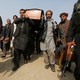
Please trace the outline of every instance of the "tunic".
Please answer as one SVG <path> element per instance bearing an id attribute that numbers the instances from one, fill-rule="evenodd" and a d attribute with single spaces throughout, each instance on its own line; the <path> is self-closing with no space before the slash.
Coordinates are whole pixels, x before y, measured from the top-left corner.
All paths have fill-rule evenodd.
<path id="1" fill-rule="evenodd" d="M 55 45 L 53 36 L 53 32 L 54 24 L 51 22 L 54 20 L 51 19 L 49 20 L 47 20 L 47 32 L 46 36 L 45 41 L 40 43 L 40 47 L 42 51 L 46 50 L 53 49 L 54 52 L 55 50 Z"/>

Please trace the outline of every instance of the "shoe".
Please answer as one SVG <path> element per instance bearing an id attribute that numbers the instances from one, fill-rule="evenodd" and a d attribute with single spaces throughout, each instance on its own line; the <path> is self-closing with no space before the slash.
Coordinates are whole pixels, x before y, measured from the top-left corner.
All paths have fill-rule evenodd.
<path id="1" fill-rule="evenodd" d="M 28 56 L 28 60 L 31 60 L 30 56 L 29 58 Z"/>
<path id="2" fill-rule="evenodd" d="M 27 63 L 29 62 L 26 60 L 24 60 L 25 65 Z"/>
<path id="3" fill-rule="evenodd" d="M 5 56 L 1 56 L 1 58 L 5 58 L 7 56 L 3 55 Z"/>
<path id="4" fill-rule="evenodd" d="M 48 69 L 49 67 L 49 65 L 47 65 L 46 64 L 45 69 Z"/>
<path id="5" fill-rule="evenodd" d="M 31 60 L 31 58 L 28 58 L 28 60 Z"/>
<path id="6" fill-rule="evenodd" d="M 55 72 L 55 65 L 52 65 L 51 63 L 50 67 L 52 72 Z"/>
<path id="7" fill-rule="evenodd" d="M 19 67 L 19 65 L 15 65 L 12 69 L 12 71 L 16 71 Z"/>

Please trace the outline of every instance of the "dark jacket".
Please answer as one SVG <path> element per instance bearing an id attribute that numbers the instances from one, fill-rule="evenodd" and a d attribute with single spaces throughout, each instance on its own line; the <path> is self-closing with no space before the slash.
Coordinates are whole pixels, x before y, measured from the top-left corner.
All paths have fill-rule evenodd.
<path id="1" fill-rule="evenodd" d="M 11 30 L 10 33 L 10 39 L 12 39 L 14 30 L 14 23 L 12 23 L 10 29 Z"/>
<path id="2" fill-rule="evenodd" d="M 3 29 L 3 37 L 5 38 L 9 37 L 10 39 L 10 33 L 11 29 L 10 31 L 11 24 L 9 25 L 6 24 Z"/>
<path id="3" fill-rule="evenodd" d="M 74 39 L 75 35 L 79 33 L 80 35 L 80 1 L 78 2 L 74 5 L 74 8 L 72 16 L 70 22 L 69 28 L 67 33 L 66 40 L 68 42 L 70 42 Z"/>
<path id="4" fill-rule="evenodd" d="M 2 28 L 0 30 L 0 38 L 3 37 L 3 36 L 4 32 L 3 34 L 4 26 L 2 26 Z"/>
<path id="5" fill-rule="evenodd" d="M 30 27 L 29 24 L 27 20 L 27 19 L 22 18 L 22 20 L 17 22 L 16 20 L 15 22 L 17 25 L 16 32 L 15 30 L 14 36 L 15 38 L 13 44 L 16 49 L 26 50 L 27 49 L 30 37 L 29 34 L 30 36 L 30 29 L 29 31 Z"/>

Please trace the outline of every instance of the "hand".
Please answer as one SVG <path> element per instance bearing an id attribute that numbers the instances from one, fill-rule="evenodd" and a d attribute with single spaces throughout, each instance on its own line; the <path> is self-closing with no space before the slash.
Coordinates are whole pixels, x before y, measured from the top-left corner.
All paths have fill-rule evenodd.
<path id="1" fill-rule="evenodd" d="M 71 46 L 73 46 L 71 45 L 76 46 L 75 42 L 73 40 L 72 42 L 68 42 L 67 45 L 67 55 L 68 57 L 71 53 Z"/>
<path id="2" fill-rule="evenodd" d="M 26 13 L 23 15 L 27 18 L 29 18 L 27 13 Z"/>
<path id="3" fill-rule="evenodd" d="M 57 42 L 60 42 L 62 40 L 59 38 L 58 37 Z"/>
<path id="4" fill-rule="evenodd" d="M 6 36 L 5 41 L 8 41 L 9 39 L 9 37 L 7 37 Z"/>
<path id="5" fill-rule="evenodd" d="M 72 42 L 68 42 L 67 45 L 69 47 L 71 47 L 71 45 L 76 46 L 75 42 L 73 40 Z"/>
<path id="6" fill-rule="evenodd" d="M 5 38 L 3 37 L 1 37 L 0 40 L 1 41 Z"/>
<path id="7" fill-rule="evenodd" d="M 73 40 L 72 45 L 75 46 L 76 46 L 75 42 Z"/>
<path id="8" fill-rule="evenodd" d="M 69 56 L 71 52 L 71 46 L 73 42 L 68 42 L 67 45 L 67 56 Z"/>

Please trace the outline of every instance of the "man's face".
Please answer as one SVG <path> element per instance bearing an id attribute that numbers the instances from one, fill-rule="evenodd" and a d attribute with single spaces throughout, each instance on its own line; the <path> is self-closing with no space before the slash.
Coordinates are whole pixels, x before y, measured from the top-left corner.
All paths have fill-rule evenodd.
<path id="1" fill-rule="evenodd" d="M 47 12 L 46 14 L 46 18 L 49 19 L 51 19 L 52 15 L 51 12 Z"/>
<path id="2" fill-rule="evenodd" d="M 14 16 L 13 20 L 16 20 L 17 18 L 18 17 Z"/>
<path id="3" fill-rule="evenodd" d="M 23 10 L 21 10 L 20 13 L 20 17 L 24 17 L 24 15 L 25 11 Z"/>
<path id="4" fill-rule="evenodd" d="M 67 16 L 63 15 L 61 17 L 61 21 L 65 21 L 67 18 Z"/>
<path id="5" fill-rule="evenodd" d="M 7 23 L 8 24 L 12 23 L 11 22 L 8 18 Z"/>

